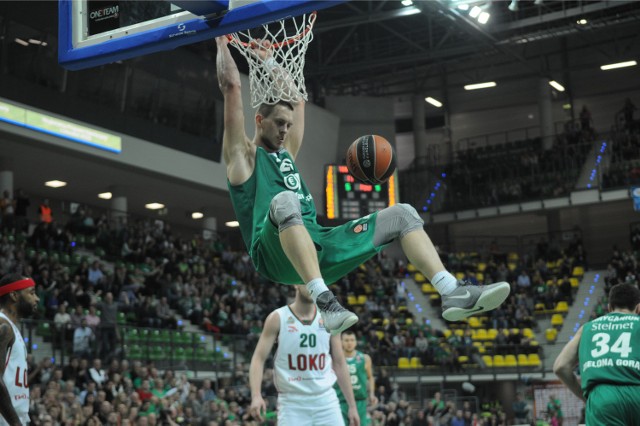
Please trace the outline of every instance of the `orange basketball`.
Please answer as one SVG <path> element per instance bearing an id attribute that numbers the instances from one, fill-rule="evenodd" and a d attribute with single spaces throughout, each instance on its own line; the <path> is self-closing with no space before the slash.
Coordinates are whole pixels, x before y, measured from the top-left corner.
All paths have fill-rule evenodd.
<path id="1" fill-rule="evenodd" d="M 378 184 L 386 182 L 396 169 L 396 157 L 392 146 L 386 139 L 378 135 L 368 135 L 360 137 L 350 145 L 347 151 L 346 162 L 350 173 L 357 179 L 365 183 Z"/>

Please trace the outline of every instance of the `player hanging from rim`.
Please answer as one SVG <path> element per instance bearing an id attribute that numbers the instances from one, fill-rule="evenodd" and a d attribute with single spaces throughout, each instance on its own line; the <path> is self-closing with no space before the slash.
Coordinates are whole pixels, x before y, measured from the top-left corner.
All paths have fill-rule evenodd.
<path id="1" fill-rule="evenodd" d="M 12 426 L 25 425 L 29 423 L 29 397 L 27 351 L 24 340 L 17 326 L 21 318 L 27 318 L 36 312 L 39 299 L 35 292 L 35 284 L 33 280 L 18 274 L 8 274 L 0 279 L 0 360 L 4 360 L 0 365 L 0 426 Z"/>
<path id="2" fill-rule="evenodd" d="M 262 421 L 266 408 L 261 392 L 264 365 L 277 339 L 278 347 L 274 360 L 274 382 L 278 392 L 278 426 L 334 426 L 344 424 L 338 399 L 333 387 L 336 380 L 345 398 L 349 410 L 345 420 L 345 425 L 356 426 L 360 425 L 349 373 L 338 335 L 331 336 L 325 331 L 323 322 L 305 285 L 295 285 L 296 295 L 293 303 L 273 311 L 265 321 L 264 327 L 251 360 L 250 371 L 250 384 L 252 400 L 249 413 Z"/>
<path id="3" fill-rule="evenodd" d="M 285 284 L 305 284 L 324 319 L 325 325 L 332 334 L 338 334 L 357 322 L 357 316 L 341 306 L 326 284 L 335 282 L 398 238 L 405 255 L 432 283 L 442 297 L 444 319 L 455 321 L 496 308 L 507 298 L 511 286 L 504 282 L 483 286 L 472 286 L 459 282 L 445 268 L 434 246 L 423 228 L 424 223 L 414 208 L 406 204 L 398 204 L 381 211 L 334 228 L 322 227 L 317 223 L 314 202 L 294 163 L 301 146 L 304 130 L 304 100 L 259 105 L 255 118 L 255 134 L 252 141 L 244 131 L 244 113 L 239 71 L 228 47 L 229 39 L 218 36 L 216 62 L 219 85 L 224 97 L 224 116 L 223 157 L 226 165 L 229 190 L 244 241 L 257 271 L 270 280 Z M 269 52 L 269 43 L 255 42 L 254 54 L 262 59 L 264 65 L 280 78 L 285 76 Z"/>
<path id="4" fill-rule="evenodd" d="M 553 366 L 554 371 L 563 383 L 578 397 L 586 400 L 585 418 L 587 426 L 640 426 L 640 417 L 638 413 L 640 405 L 640 315 L 640 291 L 636 284 L 623 283 L 613 286 L 609 293 L 609 313 L 583 325 L 560 353 Z M 575 375 L 574 370 L 577 365 L 580 369 L 580 379 Z"/>
<path id="5" fill-rule="evenodd" d="M 361 426 L 366 426 L 370 424 L 370 419 L 367 415 L 367 405 L 376 406 L 378 401 L 375 395 L 375 382 L 373 374 L 372 361 L 369 355 L 356 350 L 357 343 L 355 333 L 351 330 L 345 330 L 341 336 L 341 340 L 342 348 L 351 377 L 351 381 L 358 414 Z M 348 411 L 349 407 L 346 399 L 340 389 L 334 386 L 339 400 L 342 414 L 346 423 L 348 420 Z"/>

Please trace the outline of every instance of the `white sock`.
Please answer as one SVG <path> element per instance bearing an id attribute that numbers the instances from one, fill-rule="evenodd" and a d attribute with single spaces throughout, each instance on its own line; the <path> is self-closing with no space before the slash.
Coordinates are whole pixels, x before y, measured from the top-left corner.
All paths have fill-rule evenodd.
<path id="1" fill-rule="evenodd" d="M 451 274 L 448 271 L 444 270 L 435 274 L 431 279 L 432 284 L 441 295 L 447 295 L 451 293 L 458 286 L 457 279 Z"/>
<path id="2" fill-rule="evenodd" d="M 321 294 L 329 290 L 329 289 L 322 278 L 315 278 L 310 281 L 305 285 L 310 294 L 315 304 L 317 301 L 317 297 Z"/>

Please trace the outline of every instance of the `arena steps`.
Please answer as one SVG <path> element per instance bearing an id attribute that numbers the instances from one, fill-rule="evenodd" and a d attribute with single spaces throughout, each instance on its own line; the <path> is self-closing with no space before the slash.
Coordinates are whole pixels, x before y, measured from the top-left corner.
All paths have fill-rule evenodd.
<path id="1" fill-rule="evenodd" d="M 424 317 L 433 328 L 442 330 L 447 328 L 448 326 L 444 320 L 442 319 L 440 307 L 435 307 L 430 303 L 429 296 L 423 293 L 419 284 L 412 278 L 408 277 L 399 280 L 404 284 L 404 285 L 407 296 L 407 305 L 408 309 L 419 322 Z"/>
<path id="2" fill-rule="evenodd" d="M 574 302 L 564 318 L 563 324 L 558 331 L 557 337 L 554 344 L 545 344 L 545 358 L 544 362 L 545 370 L 551 371 L 556 358 L 566 343 L 573 337 L 580 326 L 588 321 L 598 301 L 604 294 L 604 275 L 605 271 L 586 271 L 574 297 Z M 540 329 L 543 336 L 540 337 L 541 341 L 546 341 L 544 334 L 545 330 L 551 327 L 550 321 L 545 328 L 546 323 L 540 322 Z"/>

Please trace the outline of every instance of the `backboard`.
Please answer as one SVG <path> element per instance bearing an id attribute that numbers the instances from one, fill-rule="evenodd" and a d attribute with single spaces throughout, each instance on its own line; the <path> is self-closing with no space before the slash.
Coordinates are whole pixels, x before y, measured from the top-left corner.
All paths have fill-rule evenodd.
<path id="1" fill-rule="evenodd" d="M 133 0 L 59 0 L 59 63 L 66 68 L 73 70 L 83 69 L 164 50 L 170 49 L 257 26 L 292 16 L 296 16 L 337 5 L 348 0 L 232 0 L 231 7 L 228 0 L 147 1 Z"/>

